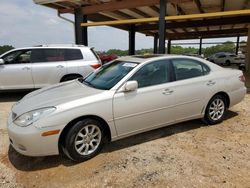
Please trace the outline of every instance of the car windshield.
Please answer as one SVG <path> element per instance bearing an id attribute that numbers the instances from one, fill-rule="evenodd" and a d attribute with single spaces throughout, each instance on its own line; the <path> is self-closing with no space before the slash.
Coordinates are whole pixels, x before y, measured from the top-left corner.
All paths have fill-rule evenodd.
<path id="1" fill-rule="evenodd" d="M 117 60 L 110 63 L 104 65 L 100 68 L 94 72 L 92 73 L 84 79 L 83 78 L 82 83 L 98 89 L 107 90 L 111 89 L 114 86 L 124 77 L 133 69 L 139 64 L 134 62 L 122 61 Z"/>

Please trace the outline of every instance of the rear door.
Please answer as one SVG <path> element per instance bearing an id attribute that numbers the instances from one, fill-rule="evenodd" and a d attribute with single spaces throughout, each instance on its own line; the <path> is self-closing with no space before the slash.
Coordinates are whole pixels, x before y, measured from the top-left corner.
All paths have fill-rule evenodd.
<path id="1" fill-rule="evenodd" d="M 30 89 L 34 88 L 34 85 L 32 77 L 31 68 L 30 58 L 31 54 L 31 50 L 17 50 L 9 53 L 2 57 L 5 62 L 3 65 L 0 65 L 0 89 L 4 90 L 13 89 Z"/>
<path id="2" fill-rule="evenodd" d="M 51 49 L 47 48 L 43 48 L 39 49 L 36 49 L 32 50 L 31 58 L 32 64 L 32 74 L 35 86 L 35 88 L 39 88 L 60 82 L 61 78 L 67 73 L 67 65 L 65 59 L 65 53 L 64 49 L 60 49 L 52 48 Z"/>
<path id="3" fill-rule="evenodd" d="M 175 97 L 175 117 L 176 121 L 181 121 L 186 119 L 190 119 L 198 117 L 201 115 L 205 107 L 206 103 L 212 95 L 213 89 L 217 85 L 216 80 L 212 79 L 209 73 L 210 71 L 209 67 L 202 63 L 198 61 L 191 59 L 180 58 L 176 58 L 171 60 L 173 68 L 174 75 L 176 80 L 173 84 L 172 90 L 173 90 Z"/>

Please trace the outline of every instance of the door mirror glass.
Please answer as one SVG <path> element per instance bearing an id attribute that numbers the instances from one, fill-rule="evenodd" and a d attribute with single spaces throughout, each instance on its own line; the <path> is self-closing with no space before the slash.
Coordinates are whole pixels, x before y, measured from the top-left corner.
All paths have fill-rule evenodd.
<path id="1" fill-rule="evenodd" d="M 138 88 L 138 82 L 136 81 L 129 81 L 127 82 L 126 82 L 124 86 L 124 90 L 125 92 L 134 91 Z"/>
<path id="2" fill-rule="evenodd" d="M 0 65 L 4 64 L 4 60 L 0 58 Z"/>

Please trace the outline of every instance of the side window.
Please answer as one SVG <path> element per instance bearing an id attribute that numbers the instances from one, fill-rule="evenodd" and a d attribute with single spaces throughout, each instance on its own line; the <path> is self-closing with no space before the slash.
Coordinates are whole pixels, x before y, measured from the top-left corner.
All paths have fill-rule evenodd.
<path id="1" fill-rule="evenodd" d="M 44 49 L 44 54 L 46 62 L 50 62 L 63 61 L 65 60 L 64 55 L 64 49 Z"/>
<path id="2" fill-rule="evenodd" d="M 32 52 L 31 59 L 33 63 L 44 62 L 50 62 L 65 61 L 65 53 L 64 49 L 36 49 L 32 50 Z"/>
<path id="3" fill-rule="evenodd" d="M 31 50 L 17 50 L 19 51 L 15 51 L 8 54 L 4 57 L 3 57 L 5 64 L 19 64 L 30 63 L 31 54 Z"/>
<path id="4" fill-rule="evenodd" d="M 82 53 L 81 53 L 80 49 L 67 49 L 63 50 L 65 51 L 65 60 L 68 61 L 75 60 L 79 60 L 83 59 Z"/>
<path id="5" fill-rule="evenodd" d="M 175 72 L 176 80 L 182 80 L 196 77 L 203 76 L 206 71 L 207 73 L 205 74 L 208 74 L 210 70 L 209 69 L 207 66 L 203 66 L 200 62 L 189 59 L 173 59 L 172 61 L 173 67 Z"/>
<path id="6" fill-rule="evenodd" d="M 203 69 L 203 73 L 204 75 L 208 75 L 210 71 L 210 69 L 207 65 L 203 64 L 202 65 Z"/>
<path id="7" fill-rule="evenodd" d="M 45 58 L 44 54 L 44 50 L 40 49 L 33 49 L 31 55 L 31 61 L 32 63 L 45 62 L 46 61 Z"/>
<path id="8" fill-rule="evenodd" d="M 218 58 L 226 58 L 226 55 L 219 55 Z"/>
<path id="9" fill-rule="evenodd" d="M 147 64 L 137 71 L 129 80 L 135 80 L 138 82 L 138 86 L 139 88 L 151 86 L 161 84 L 166 83 L 170 81 L 169 68 L 169 66 L 168 61 L 164 60 L 160 60 L 162 61 L 158 61 Z"/>

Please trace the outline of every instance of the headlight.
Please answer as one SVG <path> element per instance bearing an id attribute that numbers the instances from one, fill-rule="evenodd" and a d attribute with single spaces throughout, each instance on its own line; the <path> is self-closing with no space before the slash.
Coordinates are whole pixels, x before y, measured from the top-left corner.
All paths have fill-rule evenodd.
<path id="1" fill-rule="evenodd" d="M 14 120 L 14 123 L 19 126 L 24 127 L 28 126 L 41 118 L 51 113 L 57 109 L 54 107 L 46 107 L 48 108 L 43 108 L 31 111 L 23 114 Z"/>

